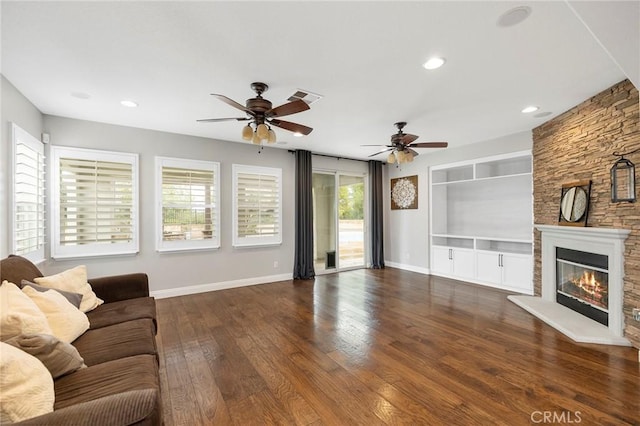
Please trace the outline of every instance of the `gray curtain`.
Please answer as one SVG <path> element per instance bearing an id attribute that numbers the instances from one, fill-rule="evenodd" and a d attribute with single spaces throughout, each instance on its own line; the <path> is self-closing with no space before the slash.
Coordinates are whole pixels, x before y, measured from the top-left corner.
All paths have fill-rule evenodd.
<path id="1" fill-rule="evenodd" d="M 371 268 L 376 269 L 380 269 L 385 267 L 384 262 L 383 224 L 383 163 L 379 161 L 371 160 L 368 163 L 369 168 L 370 188 L 371 233 Z"/>
<path id="2" fill-rule="evenodd" d="M 293 277 L 295 279 L 313 279 L 315 275 L 313 253 L 313 221 L 312 168 L 312 155 L 310 151 L 302 150 L 295 150 L 296 165 L 295 198 L 295 251 Z"/>

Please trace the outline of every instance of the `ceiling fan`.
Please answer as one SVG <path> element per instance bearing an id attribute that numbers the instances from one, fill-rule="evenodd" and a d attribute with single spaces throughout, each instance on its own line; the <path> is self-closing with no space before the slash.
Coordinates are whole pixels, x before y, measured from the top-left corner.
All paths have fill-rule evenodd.
<path id="1" fill-rule="evenodd" d="M 303 125 L 278 119 L 280 117 L 297 113 L 310 109 L 309 105 L 302 100 L 296 100 L 279 106 L 274 108 L 269 100 L 262 97 L 262 93 L 268 90 L 268 85 L 260 82 L 255 82 L 251 84 L 251 89 L 255 91 L 258 96 L 246 100 L 246 106 L 243 105 L 221 94 L 210 94 L 223 102 L 246 113 L 246 117 L 228 118 L 220 118 L 200 119 L 196 121 L 201 122 L 244 121 L 250 121 L 243 129 L 242 136 L 244 140 L 251 141 L 255 144 L 260 144 L 263 140 L 273 144 L 276 140 L 275 132 L 271 128 L 272 125 L 293 132 L 300 135 L 309 135 L 313 129 Z"/>
<path id="2" fill-rule="evenodd" d="M 415 135 L 403 133 L 402 129 L 406 126 L 407 122 L 398 122 L 394 124 L 399 131 L 391 136 L 391 145 L 360 145 L 363 146 L 385 146 L 386 148 L 369 156 L 372 157 L 387 152 L 391 151 L 386 161 L 391 164 L 395 163 L 399 164 L 407 162 L 412 162 L 415 156 L 420 155 L 412 148 L 446 148 L 449 144 L 446 142 L 413 142 L 419 137 Z"/>

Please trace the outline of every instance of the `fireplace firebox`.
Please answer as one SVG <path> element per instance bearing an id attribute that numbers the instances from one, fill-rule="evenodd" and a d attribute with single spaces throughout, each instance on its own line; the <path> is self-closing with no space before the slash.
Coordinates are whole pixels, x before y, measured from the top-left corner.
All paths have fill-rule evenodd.
<path id="1" fill-rule="evenodd" d="M 564 248 L 556 247 L 556 301 L 561 304 L 608 327 L 608 256 Z"/>

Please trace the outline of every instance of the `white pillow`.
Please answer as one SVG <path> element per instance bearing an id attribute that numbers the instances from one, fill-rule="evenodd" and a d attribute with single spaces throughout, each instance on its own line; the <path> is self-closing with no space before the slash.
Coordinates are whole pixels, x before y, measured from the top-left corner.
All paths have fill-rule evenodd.
<path id="1" fill-rule="evenodd" d="M 4 341 L 21 334 L 52 334 L 52 331 L 44 314 L 35 303 L 14 284 L 5 280 L 0 287 L 0 340 Z"/>
<path id="2" fill-rule="evenodd" d="M 52 331 L 52 335 L 64 342 L 70 343 L 84 333 L 89 327 L 89 321 L 85 313 L 84 313 L 70 303 L 63 295 L 52 289 L 41 292 L 29 286 L 25 286 L 22 290 L 38 307 L 44 314 Z"/>
<path id="3" fill-rule="evenodd" d="M 0 424 L 17 422 L 52 412 L 55 400 L 53 379 L 46 367 L 35 357 L 8 344 L 0 342 L 0 394 Z"/>
<path id="4" fill-rule="evenodd" d="M 85 265 L 81 265 L 62 272 L 58 274 L 44 277 L 40 277 L 33 279 L 37 284 L 49 288 L 62 290 L 82 294 L 82 300 L 79 309 L 85 313 L 94 309 L 105 302 L 98 298 L 87 281 L 87 274 Z"/>

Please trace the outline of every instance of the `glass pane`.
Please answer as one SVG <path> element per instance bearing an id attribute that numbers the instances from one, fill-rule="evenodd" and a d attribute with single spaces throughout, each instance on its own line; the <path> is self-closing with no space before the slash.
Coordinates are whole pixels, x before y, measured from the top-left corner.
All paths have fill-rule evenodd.
<path id="1" fill-rule="evenodd" d="M 338 201 L 339 221 L 339 264 L 340 268 L 345 268 L 363 266 L 365 262 L 364 251 L 364 177 L 339 175 L 339 196 Z"/>
<path id="2" fill-rule="evenodd" d="M 314 268 L 316 272 L 321 272 L 327 270 L 336 270 L 336 213 L 335 202 L 336 198 L 335 175 L 331 174 L 317 173 L 313 173 L 313 205 L 314 213 L 313 217 L 314 225 Z"/>

